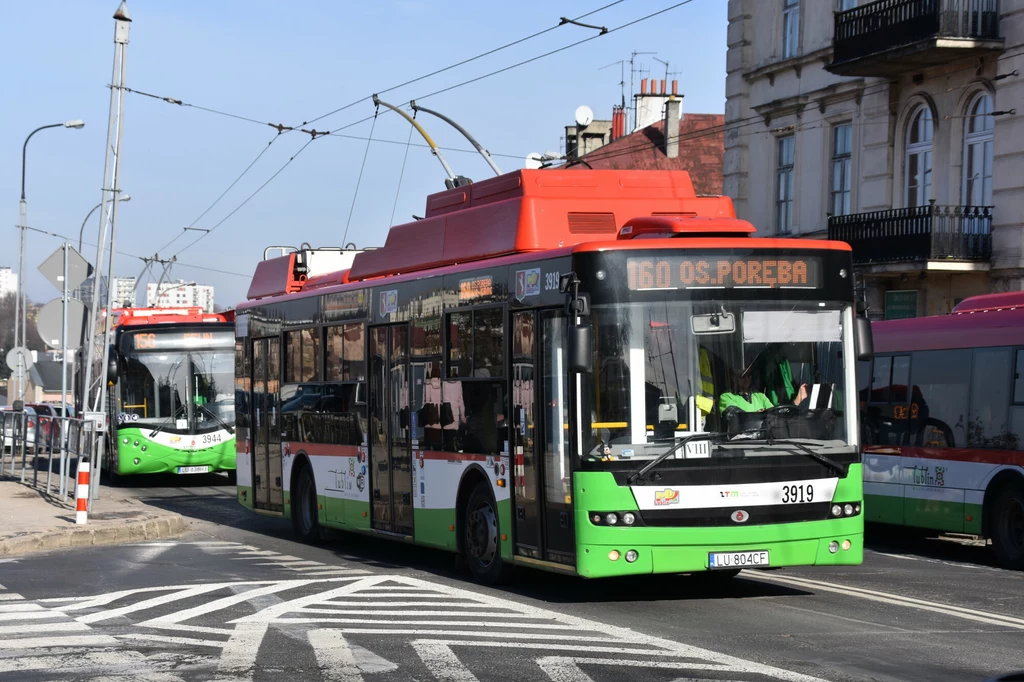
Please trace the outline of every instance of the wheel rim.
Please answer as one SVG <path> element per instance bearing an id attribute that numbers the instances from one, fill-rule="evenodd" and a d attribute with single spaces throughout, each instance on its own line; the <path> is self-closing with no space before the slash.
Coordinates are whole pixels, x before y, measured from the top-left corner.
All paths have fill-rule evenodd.
<path id="1" fill-rule="evenodd" d="M 497 552 L 497 519 L 493 509 L 488 502 L 483 502 L 474 508 L 467 517 L 466 544 L 467 552 L 480 566 L 485 568 L 491 565 Z"/>
<path id="2" fill-rule="evenodd" d="M 1014 555 L 1024 553 L 1024 502 L 1018 498 L 1010 499 L 1004 516 L 1003 533 L 1011 550 Z"/>

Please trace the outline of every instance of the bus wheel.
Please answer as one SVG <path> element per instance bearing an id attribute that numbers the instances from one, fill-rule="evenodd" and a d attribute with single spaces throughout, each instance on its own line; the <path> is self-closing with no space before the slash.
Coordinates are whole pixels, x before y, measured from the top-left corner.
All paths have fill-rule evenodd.
<path id="1" fill-rule="evenodd" d="M 995 553 L 1001 565 L 1011 570 L 1024 570 L 1024 486 L 1018 484 L 1004 486 L 997 494 L 992 504 L 992 529 L 991 536 Z"/>
<path id="2" fill-rule="evenodd" d="M 698 579 L 706 583 L 714 584 L 727 582 L 738 575 L 742 569 L 717 569 L 715 570 L 709 570 L 694 574 Z"/>
<path id="3" fill-rule="evenodd" d="M 462 521 L 463 537 L 463 550 L 468 568 L 477 582 L 490 585 L 499 583 L 507 579 L 510 567 L 500 557 L 498 516 L 489 487 L 485 482 L 480 482 L 473 489 L 466 505 Z"/>
<path id="4" fill-rule="evenodd" d="M 237 485 L 237 470 L 233 469 L 227 471 L 228 484 L 233 486 Z"/>
<path id="5" fill-rule="evenodd" d="M 293 530 L 296 536 L 304 543 L 313 544 L 320 540 L 316 489 L 313 475 L 308 465 L 301 468 L 296 478 L 295 485 L 291 492 L 291 511 Z"/>

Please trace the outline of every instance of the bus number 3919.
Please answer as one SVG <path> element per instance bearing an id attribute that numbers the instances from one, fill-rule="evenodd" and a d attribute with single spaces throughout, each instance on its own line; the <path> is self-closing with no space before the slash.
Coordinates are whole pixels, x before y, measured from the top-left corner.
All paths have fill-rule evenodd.
<path id="1" fill-rule="evenodd" d="M 782 503 L 786 504 L 793 503 L 808 503 L 813 501 L 814 494 L 813 485 L 791 485 L 787 486 L 783 486 L 783 492 Z"/>

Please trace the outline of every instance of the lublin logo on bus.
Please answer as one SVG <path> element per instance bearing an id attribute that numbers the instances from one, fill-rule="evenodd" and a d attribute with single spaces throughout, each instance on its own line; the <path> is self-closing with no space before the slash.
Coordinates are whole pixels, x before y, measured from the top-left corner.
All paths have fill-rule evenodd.
<path id="1" fill-rule="evenodd" d="M 670 489 L 664 489 L 666 490 L 655 491 L 654 504 L 660 506 L 679 504 L 680 494 L 678 490 Z"/>

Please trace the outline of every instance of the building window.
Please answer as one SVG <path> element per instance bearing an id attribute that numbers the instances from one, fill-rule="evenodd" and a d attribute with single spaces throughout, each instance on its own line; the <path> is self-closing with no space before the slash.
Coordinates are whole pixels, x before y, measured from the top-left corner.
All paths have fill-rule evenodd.
<path id="1" fill-rule="evenodd" d="M 989 93 L 981 92 L 972 100 L 967 109 L 968 113 L 966 118 L 963 181 L 963 201 L 966 206 L 992 206 L 993 140 L 994 136 L 993 101 Z"/>
<path id="2" fill-rule="evenodd" d="M 856 8 L 858 4 L 858 0 L 838 0 L 838 11 L 845 11 L 850 10 Z"/>
<path id="3" fill-rule="evenodd" d="M 799 0 L 783 0 L 784 4 L 783 15 L 783 58 L 790 58 L 797 55 L 799 42 L 799 25 L 800 21 Z"/>
<path id="4" fill-rule="evenodd" d="M 905 203 L 907 207 L 926 206 L 931 198 L 932 176 L 932 157 L 933 121 L 931 109 L 926 105 L 920 105 L 912 114 L 908 123 L 905 159 Z"/>
<path id="5" fill-rule="evenodd" d="M 794 180 L 795 139 L 793 135 L 778 138 L 777 143 L 778 154 L 777 167 L 776 233 L 785 235 L 791 231 L 793 222 L 792 212 L 793 208 Z"/>
<path id="6" fill-rule="evenodd" d="M 846 215 L 850 213 L 851 201 L 852 123 L 844 123 L 833 127 L 831 182 L 831 215 Z"/>

